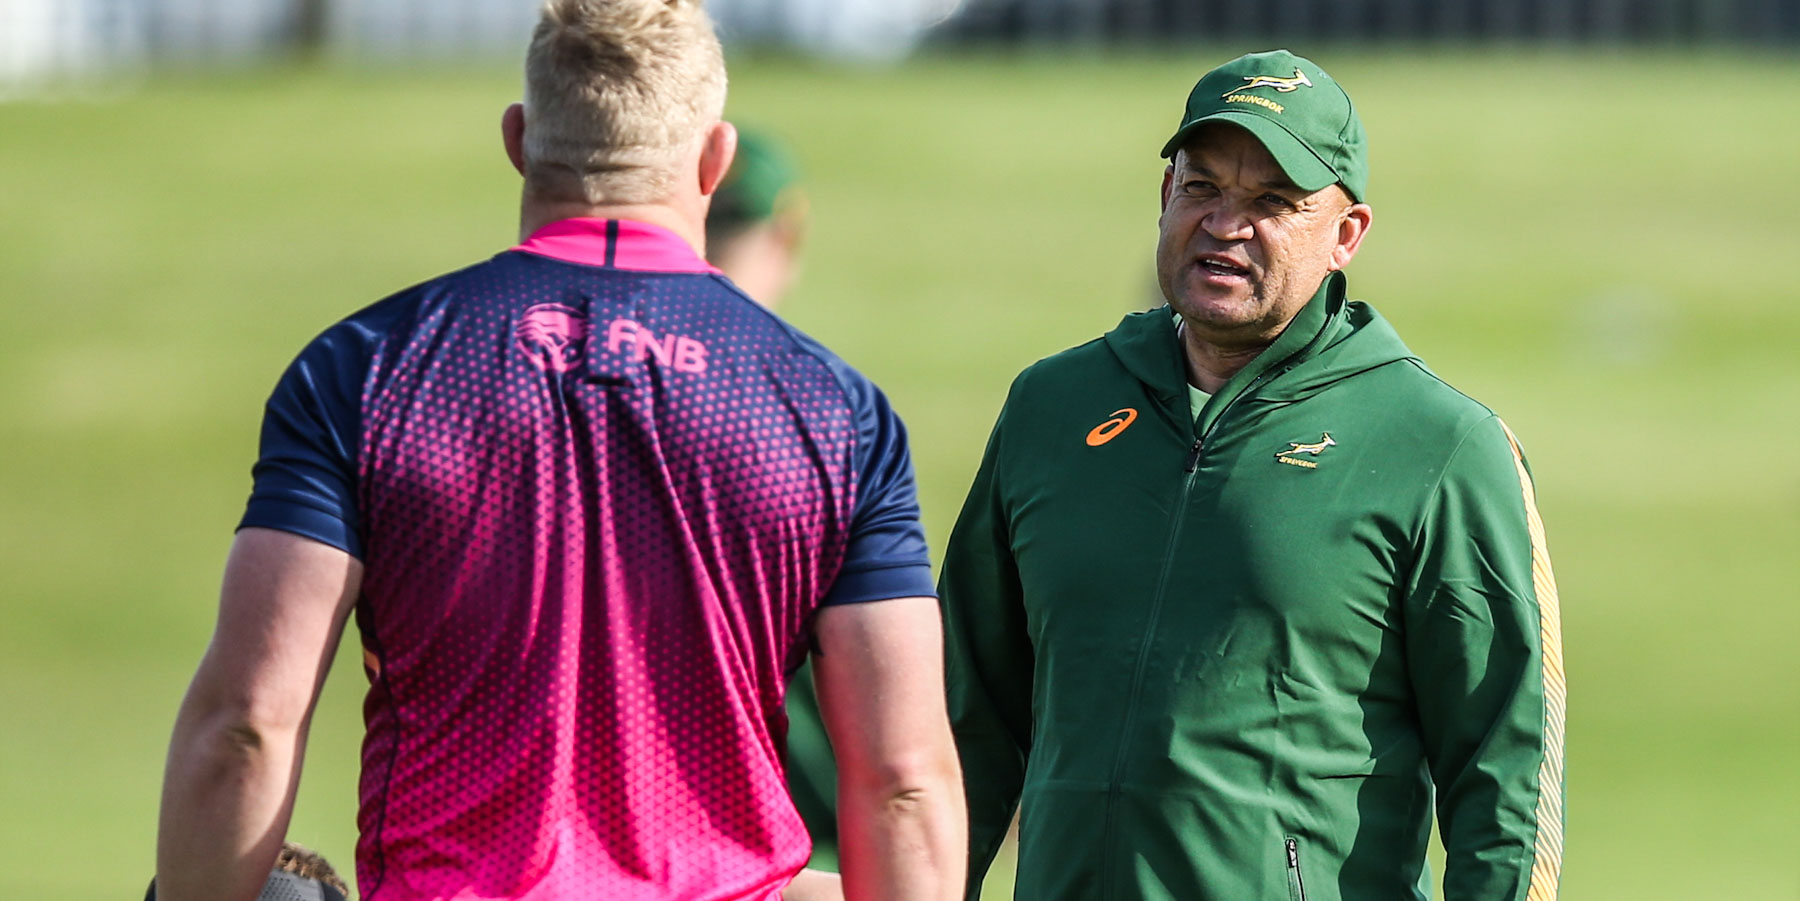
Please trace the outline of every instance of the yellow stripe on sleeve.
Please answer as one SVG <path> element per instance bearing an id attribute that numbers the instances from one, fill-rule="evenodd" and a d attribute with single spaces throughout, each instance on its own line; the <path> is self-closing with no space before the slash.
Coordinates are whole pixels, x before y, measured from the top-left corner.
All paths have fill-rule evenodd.
<path id="1" fill-rule="evenodd" d="M 1533 579 L 1540 620 L 1543 695 L 1545 708 L 1544 753 L 1539 775 L 1534 856 L 1527 901 L 1553 901 L 1558 895 L 1563 847 L 1564 817 L 1564 737 L 1566 706 L 1566 686 L 1558 595 L 1542 523 L 1537 507 L 1533 483 L 1525 466 L 1520 444 L 1509 428 L 1501 423 L 1511 444 L 1523 494 L 1533 558 Z"/>

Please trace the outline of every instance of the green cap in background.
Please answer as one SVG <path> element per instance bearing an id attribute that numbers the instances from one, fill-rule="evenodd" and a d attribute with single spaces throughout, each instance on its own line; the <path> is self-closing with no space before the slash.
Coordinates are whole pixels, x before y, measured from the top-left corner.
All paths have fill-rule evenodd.
<path id="1" fill-rule="evenodd" d="M 778 143 L 769 137 L 749 131 L 740 131 L 736 155 L 729 171 L 713 198 L 708 218 L 709 226 L 733 227 L 771 219 L 794 196 L 791 191 L 798 179 L 798 170 L 792 159 Z"/>
<path id="2" fill-rule="evenodd" d="M 1245 128 L 1265 146 L 1289 178 L 1302 189 L 1313 192 L 1335 183 L 1341 184 L 1354 201 L 1364 201 L 1368 174 L 1365 131 L 1346 92 L 1317 65 L 1284 49 L 1241 56 L 1205 74 L 1190 93 L 1181 124 L 1162 150 L 1161 156 L 1170 159 L 1203 123 L 1221 121 Z"/>

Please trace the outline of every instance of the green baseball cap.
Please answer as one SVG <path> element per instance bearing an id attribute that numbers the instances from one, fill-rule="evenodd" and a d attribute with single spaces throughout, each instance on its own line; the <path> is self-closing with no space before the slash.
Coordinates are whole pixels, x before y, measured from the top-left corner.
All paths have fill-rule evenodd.
<path id="1" fill-rule="evenodd" d="M 1310 192 L 1337 183 L 1357 202 L 1365 200 L 1368 172 L 1365 132 L 1351 101 L 1341 86 L 1317 65 L 1284 49 L 1244 55 L 1206 73 L 1191 92 L 1179 127 L 1160 153 L 1170 159 L 1204 123 L 1218 121 L 1240 126 L 1259 139 L 1295 185 Z"/>
<path id="2" fill-rule="evenodd" d="M 708 221 L 718 225 L 731 225 L 759 222 L 772 218 L 793 196 L 790 190 L 798 180 L 798 170 L 792 159 L 774 139 L 755 132 L 740 130 L 737 151 L 731 167 L 713 198 Z"/>

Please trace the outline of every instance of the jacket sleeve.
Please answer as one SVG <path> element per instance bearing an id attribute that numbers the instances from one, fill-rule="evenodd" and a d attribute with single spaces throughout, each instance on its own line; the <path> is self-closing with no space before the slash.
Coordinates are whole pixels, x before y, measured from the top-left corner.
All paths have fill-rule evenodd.
<path id="1" fill-rule="evenodd" d="M 1564 825 L 1563 744 L 1565 690 L 1557 594 L 1529 472 L 1515 439 L 1497 417 L 1491 417 L 1473 426 L 1449 460 L 1419 528 L 1406 612 L 1406 646 L 1427 757 L 1436 791 L 1440 832 L 1446 849 L 1445 901 L 1546 900 L 1557 897 Z"/>
<path id="2" fill-rule="evenodd" d="M 983 878 L 1009 828 L 1020 797 L 1031 734 L 1031 701 L 1034 655 L 1026 630 L 1021 587 L 1010 547 L 1008 522 L 999 487 L 1005 411 L 991 436 L 977 474 L 948 542 L 939 588 L 945 628 L 948 705 L 964 775 L 970 838 L 968 899 L 978 899 Z"/>

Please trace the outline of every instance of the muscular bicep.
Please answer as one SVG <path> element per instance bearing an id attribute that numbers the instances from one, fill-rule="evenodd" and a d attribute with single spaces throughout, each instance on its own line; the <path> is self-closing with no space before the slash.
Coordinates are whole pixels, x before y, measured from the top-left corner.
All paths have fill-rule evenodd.
<path id="1" fill-rule="evenodd" d="M 814 665 L 821 712 L 841 769 L 878 778 L 932 753 L 948 732 L 943 679 L 942 632 L 938 605 L 934 598 L 913 597 L 867 603 L 832 606 L 822 610 L 816 623 L 818 652 Z"/>
<path id="2" fill-rule="evenodd" d="M 288 532 L 248 527 L 238 533 L 231 550 L 224 577 L 214 635 L 195 679 L 194 689 L 214 707 L 235 710 L 254 723 L 295 727 L 305 718 L 329 667 L 343 628 L 360 589 L 362 565 L 343 550 Z"/>

